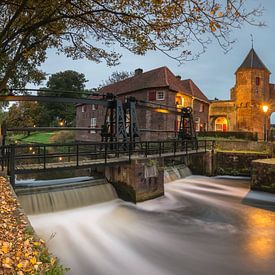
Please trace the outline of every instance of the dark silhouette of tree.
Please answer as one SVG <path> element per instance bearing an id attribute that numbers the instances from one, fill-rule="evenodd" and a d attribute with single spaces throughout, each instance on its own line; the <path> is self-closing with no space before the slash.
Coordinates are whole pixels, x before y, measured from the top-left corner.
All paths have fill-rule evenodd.
<path id="1" fill-rule="evenodd" d="M 67 70 L 67 71 L 55 73 L 56 74 L 51 75 L 47 83 L 47 88 L 39 92 L 39 95 L 44 95 L 60 97 L 82 97 L 86 94 L 85 89 L 85 82 L 87 81 L 84 74 L 75 71 Z M 41 108 L 42 112 L 40 120 L 40 126 L 57 126 L 62 121 L 64 125 L 71 126 L 74 124 L 76 114 L 76 110 L 75 105 L 71 104 L 61 103 L 40 103 Z"/>
<path id="2" fill-rule="evenodd" d="M 117 82 L 128 78 L 133 76 L 134 74 L 135 73 L 124 71 L 116 71 L 111 74 L 111 75 L 107 80 L 103 81 L 103 83 L 100 87 L 109 85 Z"/>

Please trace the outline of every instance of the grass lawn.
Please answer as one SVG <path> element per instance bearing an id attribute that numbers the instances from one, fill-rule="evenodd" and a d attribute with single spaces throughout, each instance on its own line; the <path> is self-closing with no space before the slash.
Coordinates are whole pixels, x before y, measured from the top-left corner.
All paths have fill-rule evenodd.
<path id="1" fill-rule="evenodd" d="M 28 136 L 24 134 L 19 134 L 7 137 L 9 138 L 7 139 L 13 142 L 17 141 L 21 143 L 43 143 L 47 144 L 51 143 L 50 140 L 50 138 L 57 132 L 34 132 L 36 133 L 32 133 Z"/>

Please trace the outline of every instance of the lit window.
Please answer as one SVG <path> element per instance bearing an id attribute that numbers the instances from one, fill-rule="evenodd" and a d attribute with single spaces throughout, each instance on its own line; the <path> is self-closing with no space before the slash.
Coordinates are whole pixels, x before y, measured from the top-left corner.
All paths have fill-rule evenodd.
<path id="1" fill-rule="evenodd" d="M 156 100 L 164 100 L 165 98 L 165 91 L 157 91 L 156 96 Z"/>
<path id="2" fill-rule="evenodd" d="M 82 114 L 83 113 L 85 112 L 85 107 L 86 106 L 82 105 L 81 110 Z"/>
<path id="3" fill-rule="evenodd" d="M 96 128 L 96 118 L 91 118 L 91 122 L 90 127 L 92 128 Z M 90 130 L 90 133 L 96 133 L 96 130 Z"/>
<path id="4" fill-rule="evenodd" d="M 184 106 L 184 98 L 181 96 L 176 96 L 176 100 L 175 98 L 177 107 L 181 107 Z"/>

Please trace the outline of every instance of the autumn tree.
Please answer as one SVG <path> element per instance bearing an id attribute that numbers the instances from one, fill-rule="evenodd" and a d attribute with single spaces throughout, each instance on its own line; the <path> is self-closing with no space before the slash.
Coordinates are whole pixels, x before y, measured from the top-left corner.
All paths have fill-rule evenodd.
<path id="1" fill-rule="evenodd" d="M 85 82 L 87 81 L 84 74 L 76 72 L 77 71 L 68 70 L 67 71 L 61 72 L 56 73 L 50 76 L 47 84 L 47 88 L 41 90 L 37 95 L 44 95 L 60 97 L 87 97 L 85 89 Z M 76 109 L 74 104 L 58 103 L 39 103 L 41 107 L 42 112 L 41 110 L 40 126 L 57 126 L 59 121 L 65 121 L 68 126 L 71 126 L 74 122 L 76 114 L 75 115 Z"/>
<path id="2" fill-rule="evenodd" d="M 39 123 L 41 112 L 41 110 L 39 104 L 35 102 L 20 102 L 16 104 L 14 104 L 10 107 L 8 112 L 5 118 L 6 122 L 6 124 L 9 128 L 22 127 L 32 127 L 35 125 L 37 126 Z"/>
<path id="3" fill-rule="evenodd" d="M 80 0 L 76 1 L 70 0 L 1 0 L 0 8 L 0 90 L 10 86 L 22 87 L 28 82 L 39 83 L 45 75 L 38 67 L 45 61 L 47 49 L 54 48 L 74 59 L 86 58 L 96 62 L 106 61 L 108 65 L 114 65 L 118 63 L 120 54 L 112 50 L 116 44 L 136 54 L 142 55 L 151 50 L 158 50 L 180 62 L 197 56 L 198 52 L 192 52 L 193 47 L 192 42 L 197 42 L 201 47 L 199 52 L 203 52 L 212 38 L 216 38 L 223 49 L 228 49 L 231 43 L 230 32 L 244 23 L 262 25 L 254 20 L 261 12 L 260 8 L 251 9 L 247 7 L 246 0 L 213 0 L 209 1 L 195 0 L 179 0 L 175 1 L 153 0 Z"/>

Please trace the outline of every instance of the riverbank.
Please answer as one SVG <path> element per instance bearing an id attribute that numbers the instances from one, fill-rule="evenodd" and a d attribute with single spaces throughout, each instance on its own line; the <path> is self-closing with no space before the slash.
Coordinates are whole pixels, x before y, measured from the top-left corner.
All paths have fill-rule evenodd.
<path id="1" fill-rule="evenodd" d="M 35 233 L 26 216 L 21 208 L 13 191 L 8 182 L 4 177 L 0 177 L 0 222 L 0 274 L 15 274 L 22 275 L 27 273 L 30 274 L 64 274 L 67 269 L 59 264 L 57 258 L 49 253 L 44 240 L 38 238 Z"/>

